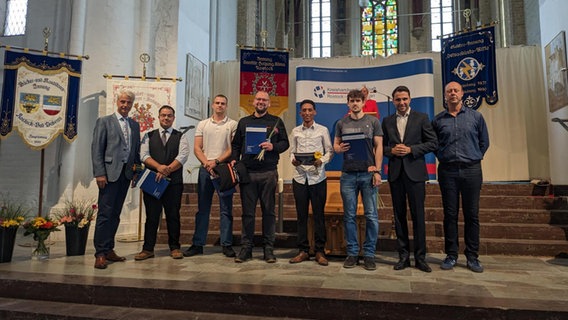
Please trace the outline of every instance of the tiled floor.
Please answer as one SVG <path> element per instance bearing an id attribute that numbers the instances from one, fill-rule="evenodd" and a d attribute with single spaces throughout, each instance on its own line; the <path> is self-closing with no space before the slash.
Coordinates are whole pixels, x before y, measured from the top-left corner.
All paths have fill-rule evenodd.
<path id="1" fill-rule="evenodd" d="M 319 266 L 313 260 L 293 265 L 287 261 L 296 254 L 294 249 L 276 249 L 278 260 L 276 264 L 267 264 L 262 259 L 261 248 L 255 248 L 253 260 L 238 264 L 222 255 L 220 247 L 209 246 L 204 249 L 206 254 L 175 261 L 168 256 L 169 251 L 162 245 L 156 252 L 156 257 L 145 261 L 134 261 L 133 257 L 141 248 L 142 242 L 117 243 L 116 250 L 118 254 L 127 256 L 128 260 L 123 263 L 114 263 L 105 270 L 94 269 L 93 247 L 89 244 L 85 256 L 66 257 L 64 243 L 56 242 L 51 245 L 51 258 L 46 261 L 30 261 L 31 248 L 17 245 L 12 262 L 0 264 L 0 278 L 18 277 L 43 278 L 47 281 L 60 281 L 62 275 L 76 275 L 87 282 L 103 277 L 123 283 L 133 280 L 152 280 L 153 286 L 159 286 L 162 280 L 165 287 L 174 283 L 181 288 L 185 286 L 194 288 L 198 284 L 230 291 L 239 290 L 240 286 L 268 294 L 272 292 L 300 296 L 340 297 L 344 299 L 380 299 L 386 301 L 404 300 L 410 302 L 437 305 L 448 305 L 490 307 L 509 309 L 542 310 L 568 312 L 568 259 L 547 257 L 511 256 L 481 256 L 480 259 L 485 268 L 485 273 L 476 274 L 466 269 L 463 255 L 454 270 L 444 271 L 439 268 L 443 254 L 429 254 L 427 260 L 433 269 L 433 273 L 424 273 L 414 268 L 396 271 L 392 268 L 397 259 L 395 253 L 377 253 L 377 271 L 366 271 L 361 266 L 351 269 L 342 268 L 343 258 L 333 256 L 328 267 Z"/>

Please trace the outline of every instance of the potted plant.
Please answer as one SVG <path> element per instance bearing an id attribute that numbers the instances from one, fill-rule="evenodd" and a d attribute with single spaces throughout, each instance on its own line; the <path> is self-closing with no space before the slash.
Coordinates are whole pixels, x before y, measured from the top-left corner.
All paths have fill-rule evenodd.
<path id="1" fill-rule="evenodd" d="M 32 253 L 32 259 L 40 260 L 44 260 L 49 258 L 49 248 L 46 243 L 46 241 L 51 233 L 51 232 L 60 231 L 57 227 L 59 226 L 58 221 L 53 219 L 49 217 L 36 217 L 32 219 L 27 221 L 23 224 L 24 230 L 25 228 L 24 236 L 28 235 L 33 234 L 33 238 L 37 243 Z"/>
<path id="2" fill-rule="evenodd" d="M 30 209 L 24 206 L 7 195 L 2 194 L 0 201 L 0 263 L 6 262 L 10 262 L 12 258 L 16 235 L 19 226 L 25 221 L 26 217 L 29 213 Z"/>
<path id="3" fill-rule="evenodd" d="M 66 240 L 66 252 L 67 256 L 84 255 L 91 221 L 95 218 L 98 208 L 94 200 L 72 200 L 65 202 L 65 208 L 60 212 L 56 214 L 57 219 L 59 223 L 65 226 Z"/>

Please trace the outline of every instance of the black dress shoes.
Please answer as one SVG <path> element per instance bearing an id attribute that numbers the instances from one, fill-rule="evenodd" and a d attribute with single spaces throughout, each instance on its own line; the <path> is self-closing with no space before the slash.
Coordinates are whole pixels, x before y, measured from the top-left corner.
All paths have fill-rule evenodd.
<path id="1" fill-rule="evenodd" d="M 428 273 L 432 272 L 432 270 L 426 262 L 427 261 L 421 260 L 416 260 L 415 263 L 415 267 L 420 270 Z"/>
<path id="2" fill-rule="evenodd" d="M 409 259 L 400 259 L 395 265 L 393 268 L 395 270 L 402 270 L 406 268 L 410 267 L 410 263 Z"/>

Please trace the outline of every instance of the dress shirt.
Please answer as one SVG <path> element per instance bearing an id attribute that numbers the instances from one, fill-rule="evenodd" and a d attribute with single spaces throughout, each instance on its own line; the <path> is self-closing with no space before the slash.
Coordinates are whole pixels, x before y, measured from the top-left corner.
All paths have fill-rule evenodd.
<path id="1" fill-rule="evenodd" d="M 190 152 L 189 143 L 184 133 L 180 139 L 180 143 L 179 147 L 178 154 L 175 159 L 176 160 L 183 164 L 187 161 Z M 149 140 L 148 133 L 146 133 L 143 138 L 141 144 L 140 148 L 141 160 L 143 162 L 147 159 L 151 157 L 149 150 Z M 173 129 L 171 128 L 166 129 L 166 134 L 168 140 L 170 138 Z M 164 129 L 160 127 L 159 132 L 160 136 Z M 168 165 L 170 164 L 165 164 Z"/>
<path id="2" fill-rule="evenodd" d="M 396 115 L 397 127 L 400 137 L 400 141 L 404 143 L 404 137 L 410 111 L 409 107 L 407 111 L 404 115 L 400 115 L 397 111 Z"/>
<path id="3" fill-rule="evenodd" d="M 330 135 L 327 128 L 314 122 L 311 127 L 305 127 L 303 124 L 294 128 L 291 133 L 290 138 L 290 157 L 291 161 L 295 160 L 294 153 L 309 153 L 318 151 L 322 153 L 321 159 L 322 164 L 319 168 L 312 165 L 302 165 L 296 166 L 293 178 L 297 183 L 305 184 L 307 179 L 309 185 L 313 185 L 323 181 L 326 177 L 324 166 L 331 161 L 333 152 Z"/>
<path id="4" fill-rule="evenodd" d="M 439 113 L 432 122 L 432 124 L 438 138 L 439 146 L 436 155 L 440 163 L 472 163 L 481 161 L 489 146 L 489 136 L 487 127 L 482 114 L 463 105 L 455 117 L 446 110 Z"/>

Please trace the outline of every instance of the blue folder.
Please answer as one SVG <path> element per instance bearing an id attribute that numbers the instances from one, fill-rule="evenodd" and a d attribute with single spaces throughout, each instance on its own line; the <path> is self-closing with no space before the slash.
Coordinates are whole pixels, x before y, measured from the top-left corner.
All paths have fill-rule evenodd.
<path id="1" fill-rule="evenodd" d="M 139 178 L 136 183 L 136 186 L 143 190 L 145 192 L 151 195 L 157 199 L 160 199 L 169 184 L 169 180 L 166 178 L 162 178 L 158 183 L 156 180 L 157 173 L 153 171 L 146 168 L 139 174 Z"/>
<path id="2" fill-rule="evenodd" d="M 245 143 L 246 147 L 245 154 L 259 154 L 261 150 L 260 145 L 261 143 L 266 141 L 267 137 L 267 126 L 247 126 L 245 130 Z"/>

